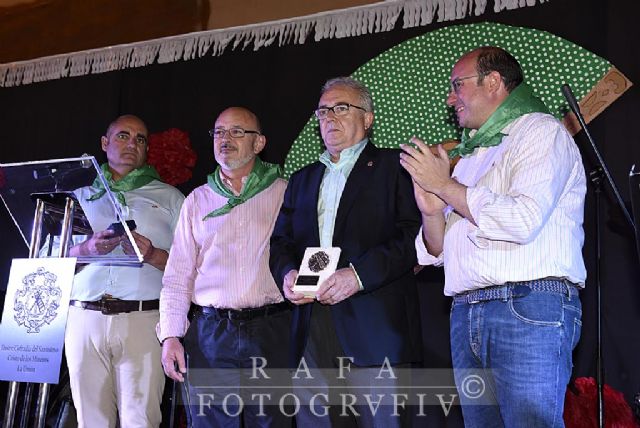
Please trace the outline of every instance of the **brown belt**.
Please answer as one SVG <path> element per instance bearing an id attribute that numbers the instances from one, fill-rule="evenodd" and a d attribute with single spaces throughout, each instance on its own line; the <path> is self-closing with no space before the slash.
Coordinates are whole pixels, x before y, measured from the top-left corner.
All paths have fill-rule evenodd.
<path id="1" fill-rule="evenodd" d="M 88 301 L 70 300 L 70 305 L 84 309 L 98 311 L 106 315 L 143 311 L 155 310 L 159 309 L 159 299 L 142 301 L 134 300 L 124 300 L 103 296 L 101 300 L 95 301 Z"/>

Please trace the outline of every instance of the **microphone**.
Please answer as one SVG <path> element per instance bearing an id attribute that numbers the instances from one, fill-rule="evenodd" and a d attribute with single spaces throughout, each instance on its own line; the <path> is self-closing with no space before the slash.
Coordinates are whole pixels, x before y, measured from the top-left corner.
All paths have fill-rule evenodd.
<path id="1" fill-rule="evenodd" d="M 582 117 L 578 103 L 569 85 L 565 83 L 561 86 L 561 90 L 563 95 L 567 101 L 571 109 L 576 116 L 580 120 Z"/>
<path id="2" fill-rule="evenodd" d="M 76 161 L 60 162 L 49 164 L 33 170 L 33 178 L 36 180 L 67 174 L 66 173 L 81 169 L 87 169 L 92 167 L 92 163 L 90 159 L 83 159 Z M 91 156 L 85 153 L 81 156 L 81 157 Z"/>
<path id="3" fill-rule="evenodd" d="M 85 169 L 90 168 L 92 167 L 92 163 L 90 159 L 83 159 L 79 161 L 81 164 L 81 168 Z M 93 156 L 85 152 L 79 157 L 85 158 Z"/>

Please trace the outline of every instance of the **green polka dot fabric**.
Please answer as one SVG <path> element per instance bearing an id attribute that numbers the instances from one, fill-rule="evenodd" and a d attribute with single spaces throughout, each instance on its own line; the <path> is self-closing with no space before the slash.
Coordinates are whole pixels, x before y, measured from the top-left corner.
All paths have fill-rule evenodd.
<path id="1" fill-rule="evenodd" d="M 377 147 L 397 147 L 414 135 L 420 137 L 430 144 L 438 144 L 447 139 L 459 139 L 461 131 L 457 125 L 453 111 L 446 106 L 445 102 L 449 89 L 450 70 L 461 55 L 477 47 L 488 45 L 504 48 L 516 57 L 524 70 L 525 80 L 545 103 L 555 117 L 561 119 L 569 109 L 560 89 L 562 84 L 568 83 L 578 99 L 582 99 L 611 67 L 609 62 L 574 44 L 552 34 L 539 30 L 492 23 L 480 23 L 447 27 L 406 41 L 387 51 L 358 68 L 352 76 L 366 85 L 372 93 L 375 109 L 374 131 L 372 140 Z M 319 133 L 318 121 L 312 115 L 293 145 L 285 161 L 285 172 L 287 176 L 308 164 L 315 162 L 324 149 Z"/>

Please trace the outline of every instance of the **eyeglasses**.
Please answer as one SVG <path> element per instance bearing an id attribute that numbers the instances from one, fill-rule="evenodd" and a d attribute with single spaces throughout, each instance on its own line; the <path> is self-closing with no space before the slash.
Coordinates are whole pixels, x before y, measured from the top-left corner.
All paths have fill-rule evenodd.
<path id="1" fill-rule="evenodd" d="M 247 133 L 260 135 L 260 132 L 252 130 L 246 130 L 242 128 L 238 127 L 234 127 L 229 129 L 221 128 L 215 128 L 208 131 L 209 135 L 215 139 L 219 139 L 223 138 L 227 131 L 232 138 L 240 138 L 244 137 Z"/>
<path id="2" fill-rule="evenodd" d="M 321 107 L 315 110 L 315 114 L 318 120 L 324 120 L 328 115 L 329 111 L 333 112 L 334 116 L 344 116 L 349 113 L 350 107 L 353 107 L 359 109 L 366 112 L 365 108 L 355 105 L 347 103 L 340 103 L 330 107 Z"/>
<path id="3" fill-rule="evenodd" d="M 476 77 L 483 77 L 486 75 L 484 74 L 478 74 L 474 75 L 462 77 L 459 77 L 450 82 L 450 92 L 452 91 L 458 94 L 459 91 L 464 84 L 463 81 L 469 79 Z"/>

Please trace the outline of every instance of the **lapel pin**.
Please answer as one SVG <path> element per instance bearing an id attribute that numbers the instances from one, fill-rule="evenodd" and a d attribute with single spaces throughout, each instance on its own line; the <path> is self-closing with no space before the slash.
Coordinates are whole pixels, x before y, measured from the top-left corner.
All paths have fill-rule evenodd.
<path id="1" fill-rule="evenodd" d="M 368 167 L 372 167 L 373 165 L 373 161 L 369 161 L 367 164 Z"/>

